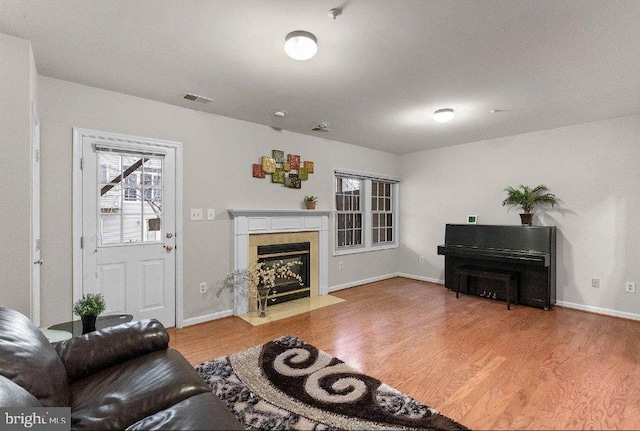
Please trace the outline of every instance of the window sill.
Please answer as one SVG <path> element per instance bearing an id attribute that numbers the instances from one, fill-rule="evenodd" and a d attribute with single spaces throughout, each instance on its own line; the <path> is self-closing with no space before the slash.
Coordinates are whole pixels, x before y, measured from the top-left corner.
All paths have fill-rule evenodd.
<path id="1" fill-rule="evenodd" d="M 398 248 L 398 244 L 387 244 L 389 245 L 373 246 L 368 248 L 364 247 L 348 249 L 340 250 L 333 250 L 333 256 L 337 256 L 353 254 L 371 252 L 386 250 Z"/>

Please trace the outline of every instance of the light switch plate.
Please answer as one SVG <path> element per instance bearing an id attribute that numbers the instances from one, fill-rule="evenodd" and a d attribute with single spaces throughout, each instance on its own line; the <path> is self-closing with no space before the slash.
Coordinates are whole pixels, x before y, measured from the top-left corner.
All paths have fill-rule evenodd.
<path id="1" fill-rule="evenodd" d="M 191 220 L 197 221 L 198 220 L 202 220 L 202 209 L 193 209 L 192 207 L 191 212 Z"/>
<path id="2" fill-rule="evenodd" d="M 215 209 L 209 208 L 207 211 L 207 220 L 215 220 Z"/>

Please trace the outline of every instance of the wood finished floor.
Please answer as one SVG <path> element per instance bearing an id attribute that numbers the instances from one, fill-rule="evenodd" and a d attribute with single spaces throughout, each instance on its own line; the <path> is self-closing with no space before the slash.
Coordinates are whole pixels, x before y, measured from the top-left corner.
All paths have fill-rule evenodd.
<path id="1" fill-rule="evenodd" d="M 346 302 L 260 326 L 253 326 L 234 316 L 170 332 L 172 346 L 182 352 L 192 364 L 229 354 L 273 339 L 285 334 L 293 334 L 346 362 L 363 373 L 373 376 L 473 429 L 640 429 L 640 322 L 604 316 L 558 307 L 548 311 L 517 305 L 507 312 L 505 303 L 462 295 L 457 301 L 454 293 L 439 285 L 401 278 L 396 278 L 331 293 Z"/>

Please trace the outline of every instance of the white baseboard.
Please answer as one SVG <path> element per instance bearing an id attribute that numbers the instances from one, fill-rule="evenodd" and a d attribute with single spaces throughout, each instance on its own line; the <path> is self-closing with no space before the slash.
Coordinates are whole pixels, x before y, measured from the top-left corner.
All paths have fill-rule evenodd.
<path id="1" fill-rule="evenodd" d="M 441 279 L 437 279 L 428 277 L 420 276 L 411 274 L 401 273 L 396 274 L 401 277 L 423 281 L 439 284 L 444 285 L 445 281 Z"/>
<path id="2" fill-rule="evenodd" d="M 214 320 L 234 315 L 233 314 L 233 310 L 231 308 L 230 310 L 226 310 L 215 313 L 213 313 L 183 320 L 183 327 L 185 327 Z"/>
<path id="3" fill-rule="evenodd" d="M 392 278 L 399 276 L 399 273 L 390 273 L 392 274 L 387 274 L 366 279 L 334 286 L 330 286 L 328 289 L 328 293 L 332 292 L 357 286 L 387 279 Z"/>
<path id="4" fill-rule="evenodd" d="M 575 309 L 594 313 L 623 318 L 627 319 L 640 321 L 640 314 L 633 313 L 614 310 L 598 307 L 574 303 L 563 301 L 556 301 L 556 305 L 562 307 Z"/>

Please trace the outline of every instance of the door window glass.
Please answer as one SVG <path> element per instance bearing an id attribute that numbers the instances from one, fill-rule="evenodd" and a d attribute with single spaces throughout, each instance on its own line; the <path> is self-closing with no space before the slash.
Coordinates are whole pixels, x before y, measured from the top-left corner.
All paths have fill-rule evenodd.
<path id="1" fill-rule="evenodd" d="M 162 184 L 163 159 L 159 157 L 98 150 L 97 162 L 99 166 L 98 203 L 99 210 L 98 245 L 131 244 L 149 242 L 160 242 L 162 238 Z"/>

